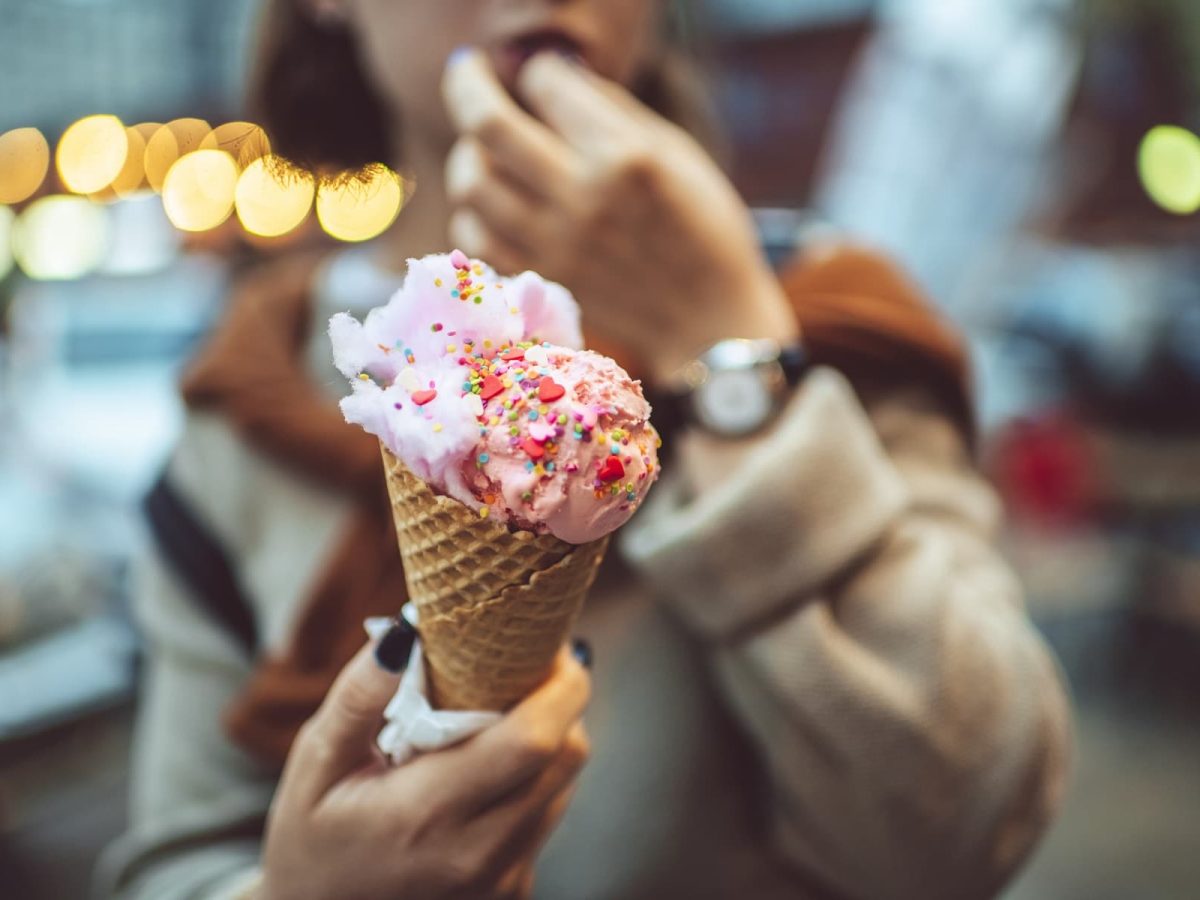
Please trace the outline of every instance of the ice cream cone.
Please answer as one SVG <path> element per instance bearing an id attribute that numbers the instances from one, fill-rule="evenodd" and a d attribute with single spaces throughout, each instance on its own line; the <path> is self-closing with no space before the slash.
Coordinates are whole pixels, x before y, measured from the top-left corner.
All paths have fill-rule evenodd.
<path id="1" fill-rule="evenodd" d="M 419 628 L 434 706 L 446 709 L 505 710 L 527 695 L 548 677 L 559 649 L 568 635 L 607 548 L 608 536 L 587 544 L 573 545 L 552 536 L 511 530 L 502 522 L 486 519 L 455 499 L 437 495 L 384 447 L 383 456 L 389 493 L 410 599 L 419 611 Z"/>

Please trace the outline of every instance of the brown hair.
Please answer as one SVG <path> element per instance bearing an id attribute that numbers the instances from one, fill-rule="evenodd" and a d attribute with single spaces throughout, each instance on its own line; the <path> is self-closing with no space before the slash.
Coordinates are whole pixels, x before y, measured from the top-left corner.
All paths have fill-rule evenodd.
<path id="1" fill-rule="evenodd" d="M 267 130 L 274 152 L 311 171 L 356 170 L 373 163 L 390 162 L 395 144 L 385 103 L 365 72 L 356 41 L 348 29 L 317 22 L 301 0 L 266 0 L 250 78 L 247 104 L 250 116 Z M 667 51 L 642 73 L 634 87 L 635 94 L 650 107 L 693 134 L 720 161 L 725 162 L 725 146 L 706 92 L 683 47 L 684 37 L 677 16 L 672 16 Z"/>

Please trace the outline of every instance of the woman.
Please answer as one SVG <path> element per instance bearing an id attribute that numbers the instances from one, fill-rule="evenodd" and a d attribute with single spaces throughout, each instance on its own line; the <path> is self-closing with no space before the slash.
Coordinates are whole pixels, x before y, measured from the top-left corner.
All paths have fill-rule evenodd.
<path id="1" fill-rule="evenodd" d="M 762 259 L 745 206 L 685 126 L 697 122 L 672 80 L 666 4 L 647 0 L 273 0 L 256 91 L 279 150 L 317 166 L 342 167 L 386 157 L 412 175 L 418 189 L 394 228 L 369 251 L 280 263 L 246 280 L 184 386 L 190 412 L 186 434 L 150 509 L 164 555 L 149 568 L 138 605 L 152 648 L 135 758 L 132 830 L 106 858 L 100 890 L 124 897 L 656 897 L 977 897 L 993 895 L 1032 845 L 1059 801 L 1069 744 L 1066 705 L 1054 665 L 1024 616 L 1018 585 L 991 545 L 998 504 L 972 465 L 961 350 L 900 276 L 866 253 L 828 248 L 775 276 Z M 656 388 L 673 390 L 680 421 L 667 474 L 620 540 L 578 626 L 598 660 L 591 676 L 566 652 L 549 683 L 476 739 L 389 771 L 371 754 L 371 742 L 406 649 L 399 629 L 362 650 L 361 618 L 395 611 L 404 596 L 373 440 L 341 422 L 322 324 L 333 310 L 377 305 L 395 284 L 404 259 L 456 245 L 508 272 L 531 267 L 570 286 L 582 303 L 589 336 Z M 760 375 L 726 398 L 679 392 L 678 371 L 712 347 L 754 348 Z"/>

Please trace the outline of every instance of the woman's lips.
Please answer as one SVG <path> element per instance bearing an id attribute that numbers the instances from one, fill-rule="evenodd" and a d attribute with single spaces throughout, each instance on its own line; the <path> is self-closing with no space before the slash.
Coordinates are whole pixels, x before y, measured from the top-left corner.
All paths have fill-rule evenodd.
<path id="1" fill-rule="evenodd" d="M 543 52 L 551 52 L 579 61 L 587 62 L 581 43 L 565 32 L 557 29 L 545 29 L 526 33 L 502 43 L 493 54 L 493 61 L 501 81 L 510 92 L 514 91 L 521 67 L 534 56 Z"/>

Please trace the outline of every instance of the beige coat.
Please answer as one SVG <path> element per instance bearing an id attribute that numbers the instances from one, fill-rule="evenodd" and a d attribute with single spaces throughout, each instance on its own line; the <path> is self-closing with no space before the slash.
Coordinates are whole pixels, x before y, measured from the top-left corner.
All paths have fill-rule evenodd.
<path id="1" fill-rule="evenodd" d="M 775 426 L 748 446 L 731 446 L 722 479 L 694 471 L 692 446 L 623 533 L 578 627 L 595 648 L 595 696 L 586 718 L 594 749 L 572 807 L 542 856 L 534 895 L 555 900 L 621 898 L 968 898 L 993 896 L 1031 848 L 1061 800 L 1070 752 L 1069 713 L 1057 667 L 1023 612 L 1021 587 L 992 544 L 1000 513 L 995 495 L 975 470 L 960 433 L 929 397 L 917 391 L 884 391 L 864 402 L 833 369 L 810 372 Z M 225 738 L 218 716 L 248 677 L 253 663 L 196 606 L 160 563 L 150 558 L 142 574 L 137 608 L 149 642 L 149 658 L 136 744 L 131 830 L 106 854 L 98 878 L 99 895 L 161 899 L 235 897 L 252 876 L 273 779 Z M 300 604 L 351 510 L 347 502 L 298 481 L 251 447 L 217 416 L 193 414 L 172 465 L 174 481 L 234 556 L 268 646 L 283 647 Z M 329 383 L 319 352 L 312 355 L 315 378 Z"/>

